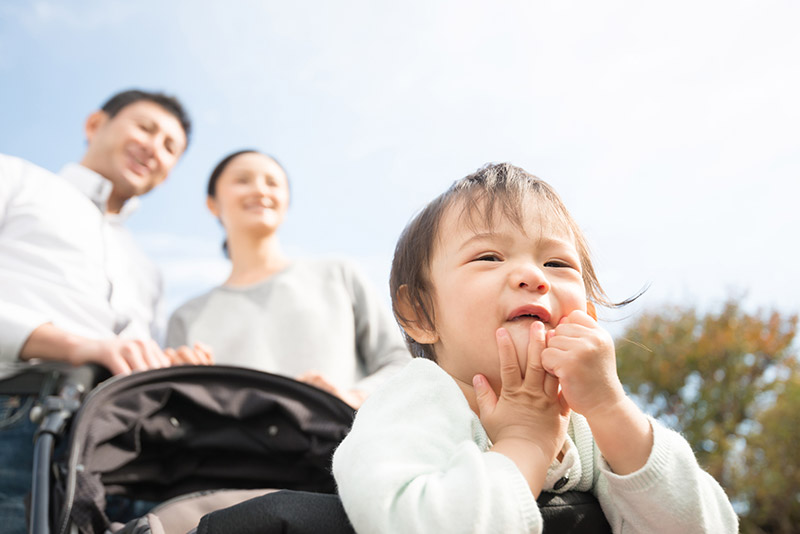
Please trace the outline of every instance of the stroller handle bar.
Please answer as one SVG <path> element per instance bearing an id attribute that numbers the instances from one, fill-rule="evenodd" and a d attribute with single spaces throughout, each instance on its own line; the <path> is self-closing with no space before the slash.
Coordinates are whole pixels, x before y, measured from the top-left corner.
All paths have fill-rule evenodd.
<path id="1" fill-rule="evenodd" d="M 58 394 L 45 397 L 42 402 L 31 410 L 31 419 L 40 425 L 34 436 L 34 458 L 31 497 L 31 519 L 29 529 L 29 534 L 49 534 L 50 464 L 56 437 L 60 435 L 68 421 L 79 408 L 83 394 L 89 391 L 100 377 L 107 375 L 107 371 L 95 363 L 63 370 Z"/>

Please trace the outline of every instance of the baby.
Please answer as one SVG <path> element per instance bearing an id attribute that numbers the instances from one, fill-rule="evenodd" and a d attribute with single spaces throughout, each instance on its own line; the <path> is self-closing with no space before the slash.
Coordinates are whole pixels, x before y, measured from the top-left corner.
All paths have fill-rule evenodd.
<path id="1" fill-rule="evenodd" d="M 699 466 L 687 441 L 647 416 L 625 394 L 616 372 L 615 349 L 610 335 L 594 320 L 594 303 L 614 307 L 597 280 L 582 233 L 551 186 L 511 164 L 489 165 L 457 182 L 432 202 L 408 225 L 397 244 L 390 277 L 393 309 L 416 359 L 363 405 L 349 434 L 334 454 L 333 469 L 345 510 L 358 533 L 469 532 L 525 533 L 542 531 L 542 518 L 535 500 L 541 492 L 590 491 L 596 495 L 614 532 L 737 533 L 737 518 L 721 486 Z"/>

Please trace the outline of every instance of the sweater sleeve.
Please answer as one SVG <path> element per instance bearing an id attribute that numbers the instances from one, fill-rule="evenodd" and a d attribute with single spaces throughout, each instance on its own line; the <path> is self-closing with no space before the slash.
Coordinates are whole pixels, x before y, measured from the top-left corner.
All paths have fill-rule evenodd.
<path id="1" fill-rule="evenodd" d="M 356 531 L 360 533 L 382 533 L 541 532 L 542 520 L 536 503 L 523 476 L 509 458 L 486 450 L 478 444 L 477 434 L 485 436 L 456 384 L 431 361 L 415 360 L 368 399 L 358 413 L 353 428 L 334 454 L 333 471 L 344 507 Z"/>
<path id="2" fill-rule="evenodd" d="M 342 268 L 352 299 L 355 324 L 356 347 L 359 359 L 364 367 L 366 376 L 355 384 L 355 388 L 371 393 L 390 376 L 404 367 L 411 360 L 411 356 L 400 333 L 399 327 L 396 323 L 387 306 L 382 303 L 372 287 L 358 269 L 348 262 L 342 262 Z"/>
<path id="3" fill-rule="evenodd" d="M 164 347 L 169 348 L 177 348 L 183 345 L 190 345 L 188 338 L 188 334 L 185 313 L 185 305 L 174 311 L 168 320 Z"/>
<path id="4" fill-rule="evenodd" d="M 738 532 L 738 519 L 724 491 L 714 478 L 699 466 L 688 442 L 679 434 L 651 419 L 654 440 L 652 452 L 646 463 L 640 470 L 625 476 L 615 475 L 602 457 L 597 461 L 600 470 L 596 491 L 605 513 L 615 533 L 710 533 L 721 534 Z"/>

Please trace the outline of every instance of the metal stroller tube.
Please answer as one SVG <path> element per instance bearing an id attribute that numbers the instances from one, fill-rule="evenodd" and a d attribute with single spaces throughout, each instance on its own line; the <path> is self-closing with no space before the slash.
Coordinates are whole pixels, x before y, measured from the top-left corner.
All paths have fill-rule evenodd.
<path id="1" fill-rule="evenodd" d="M 97 376 L 103 371 L 95 365 L 86 365 L 65 371 L 58 394 L 46 397 L 41 404 L 32 410 L 31 419 L 41 424 L 34 437 L 33 471 L 31 497 L 31 518 L 29 534 L 49 534 L 50 500 L 50 467 L 56 436 L 60 436 L 70 418 L 79 408 L 82 395 L 94 385 Z"/>

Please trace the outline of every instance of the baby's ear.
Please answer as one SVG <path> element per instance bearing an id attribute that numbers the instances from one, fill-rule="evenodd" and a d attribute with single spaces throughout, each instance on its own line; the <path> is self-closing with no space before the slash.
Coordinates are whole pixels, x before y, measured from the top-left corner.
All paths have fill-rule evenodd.
<path id="1" fill-rule="evenodd" d="M 412 303 L 408 293 L 408 287 L 404 284 L 398 288 L 395 300 L 395 305 L 399 313 L 402 317 L 399 321 L 406 334 L 419 344 L 432 344 L 438 341 L 438 335 L 426 319 L 416 303 Z"/>
<path id="2" fill-rule="evenodd" d="M 587 314 L 593 318 L 595 320 L 597 320 L 597 317 L 595 305 L 591 302 L 587 300 L 586 306 L 586 310 Z"/>

